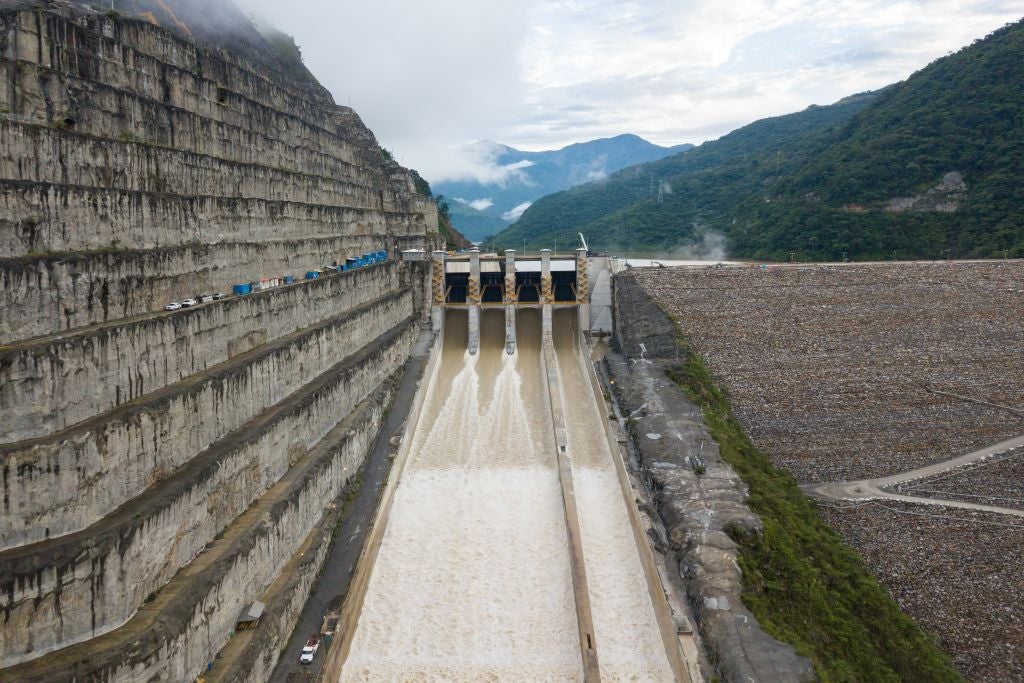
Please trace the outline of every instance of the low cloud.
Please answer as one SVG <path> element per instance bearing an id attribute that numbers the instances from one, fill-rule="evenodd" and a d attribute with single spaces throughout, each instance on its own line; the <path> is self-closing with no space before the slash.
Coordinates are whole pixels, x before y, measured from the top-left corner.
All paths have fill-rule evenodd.
<path id="1" fill-rule="evenodd" d="M 455 198 L 456 201 L 472 208 L 478 211 L 484 211 L 494 205 L 493 199 L 488 198 L 479 199 L 473 200 L 469 200 L 462 198 Z"/>
<path id="2" fill-rule="evenodd" d="M 531 185 L 532 182 L 526 170 L 535 164 L 531 161 L 525 160 L 504 164 L 498 160 L 509 148 L 490 141 L 480 141 L 470 144 L 448 149 L 443 153 L 443 160 L 434 165 L 427 179 L 431 182 L 472 181 L 482 184 L 503 188 L 511 184 Z"/>
<path id="3" fill-rule="evenodd" d="M 501 215 L 503 219 L 511 221 L 517 221 L 522 215 L 532 204 L 532 202 L 527 201 L 518 205 L 512 209 Z"/>

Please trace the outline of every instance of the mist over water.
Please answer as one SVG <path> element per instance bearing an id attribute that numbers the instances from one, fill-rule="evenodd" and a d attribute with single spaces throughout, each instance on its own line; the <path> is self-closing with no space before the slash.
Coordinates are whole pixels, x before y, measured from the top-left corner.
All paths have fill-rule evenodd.
<path id="1" fill-rule="evenodd" d="M 481 318 L 481 350 L 475 357 L 466 353 L 467 328 L 465 311 L 448 311 L 441 361 L 436 367 L 396 495 L 341 681 L 582 681 L 582 669 L 567 539 L 550 414 L 545 405 L 547 387 L 542 373 L 540 311 L 518 311 L 518 351 L 512 357 L 504 353 L 504 312 L 484 310 Z M 656 656 L 661 643 L 654 619 L 614 470 L 602 465 L 598 450 L 577 483 L 586 558 L 594 611 L 597 646 L 604 680 L 672 680 L 664 655 Z M 581 390 L 585 377 L 573 344 L 560 351 L 559 366 L 571 367 L 575 390 Z M 594 407 L 583 398 L 592 394 L 588 385 L 585 394 L 573 395 L 574 415 Z M 577 440 L 594 431 L 593 421 L 580 424 Z"/>

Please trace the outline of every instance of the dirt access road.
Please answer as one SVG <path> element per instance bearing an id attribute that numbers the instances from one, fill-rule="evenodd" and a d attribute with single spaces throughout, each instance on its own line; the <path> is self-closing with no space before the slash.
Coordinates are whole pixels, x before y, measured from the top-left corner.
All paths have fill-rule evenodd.
<path id="1" fill-rule="evenodd" d="M 895 493 L 885 490 L 897 485 L 934 476 L 958 468 L 976 463 L 1017 448 L 1024 446 L 1024 435 L 948 460 L 894 475 L 884 477 L 844 482 L 835 482 L 806 485 L 802 487 L 808 494 L 824 500 L 861 502 L 870 500 L 885 499 L 914 503 L 923 503 L 1024 517 L 1024 510 L 940 498 L 913 496 Z"/>

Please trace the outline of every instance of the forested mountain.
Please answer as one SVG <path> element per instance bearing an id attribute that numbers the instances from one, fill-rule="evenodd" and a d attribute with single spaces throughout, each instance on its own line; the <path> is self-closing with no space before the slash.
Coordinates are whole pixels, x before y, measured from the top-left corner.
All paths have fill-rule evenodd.
<path id="1" fill-rule="evenodd" d="M 584 231 L 594 249 L 667 251 L 706 244 L 709 236 L 724 238 L 730 256 L 787 260 L 791 252 L 804 259 L 938 257 L 1024 255 L 1024 59 L 1024 22 L 1018 22 L 926 67 L 902 82 L 875 93 L 857 95 L 826 107 L 812 107 L 800 113 L 759 121 L 684 154 L 623 170 L 602 182 L 592 183 L 540 199 L 495 240 L 499 245 L 548 244 Z"/>
<path id="2" fill-rule="evenodd" d="M 489 183 L 472 180 L 433 182 L 436 193 L 450 200 L 453 224 L 473 240 L 494 234 L 517 219 L 530 204 L 540 197 L 606 176 L 625 167 L 662 158 L 692 148 L 689 144 L 666 147 L 655 145 L 631 133 L 575 144 L 556 150 L 526 152 L 492 142 L 477 143 L 479 156 L 490 157 L 490 162 L 501 172 Z"/>

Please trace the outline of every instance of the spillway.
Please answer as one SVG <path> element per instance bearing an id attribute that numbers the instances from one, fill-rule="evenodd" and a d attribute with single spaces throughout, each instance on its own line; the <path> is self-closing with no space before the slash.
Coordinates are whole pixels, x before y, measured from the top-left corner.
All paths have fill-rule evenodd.
<path id="1" fill-rule="evenodd" d="M 394 497 L 340 681 L 430 680 L 575 681 L 584 679 L 569 549 L 543 361 L 540 310 L 524 309 L 517 316 L 517 352 L 505 354 L 505 321 L 501 310 L 482 311 L 479 354 L 467 353 L 467 317 L 465 311 L 447 310 L 443 343 Z M 576 490 L 602 680 L 672 680 L 611 457 L 576 337 L 573 311 L 556 312 L 557 371 L 562 382 L 569 449 L 577 475 Z"/>

